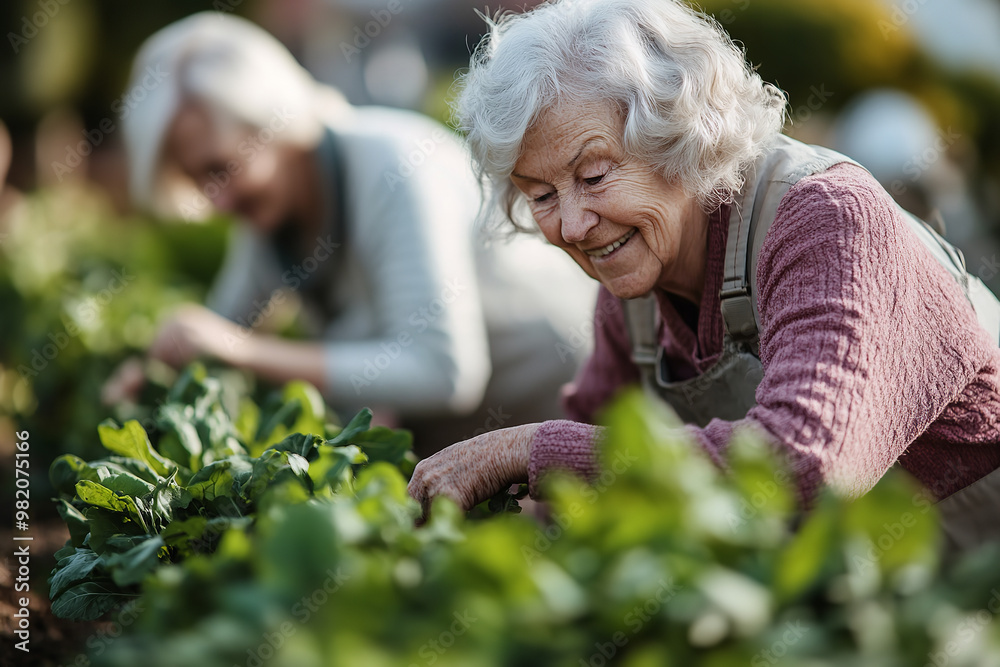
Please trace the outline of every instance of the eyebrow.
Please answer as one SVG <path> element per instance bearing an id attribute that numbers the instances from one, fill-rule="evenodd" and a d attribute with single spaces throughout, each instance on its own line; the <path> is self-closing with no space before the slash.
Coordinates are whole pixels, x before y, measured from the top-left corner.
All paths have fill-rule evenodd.
<path id="1" fill-rule="evenodd" d="M 583 154 L 587 147 L 592 143 L 601 139 L 595 136 L 585 141 L 576 155 L 567 165 L 567 167 L 573 167 L 575 164 Z"/>
<path id="2" fill-rule="evenodd" d="M 578 152 L 567 164 L 567 168 L 573 167 L 583 154 L 589 145 L 602 139 L 596 136 L 589 139 L 583 143 Z M 511 176 L 524 180 L 540 183 L 545 182 L 535 178 L 512 172 Z"/>

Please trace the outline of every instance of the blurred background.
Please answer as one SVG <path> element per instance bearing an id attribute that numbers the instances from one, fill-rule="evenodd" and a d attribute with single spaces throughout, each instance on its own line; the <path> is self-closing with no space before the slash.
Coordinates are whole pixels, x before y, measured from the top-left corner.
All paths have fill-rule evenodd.
<path id="1" fill-rule="evenodd" d="M 129 209 L 121 121 L 145 91 L 125 89 L 133 54 L 147 36 L 187 14 L 212 9 L 248 17 L 276 35 L 319 80 L 338 86 L 353 103 L 409 107 L 446 121 L 448 90 L 483 32 L 484 22 L 476 13 L 528 7 L 534 2 L 461 0 L 214 0 L 8 0 L 0 5 L 0 52 L 0 168 L 0 232 L 0 439 L 9 445 L 15 423 L 27 426 L 40 447 L 87 456 L 98 454 L 94 426 L 112 413 L 97 401 L 101 384 L 122 357 L 149 344 L 160 311 L 184 300 L 201 299 L 221 260 L 226 238 L 226 220 L 196 224 L 145 219 Z M 701 5 L 742 43 L 763 77 L 789 93 L 789 135 L 843 151 L 866 165 L 907 209 L 947 227 L 947 238 L 964 250 L 970 271 L 1000 293 L 1000 0 L 704 0 Z"/>

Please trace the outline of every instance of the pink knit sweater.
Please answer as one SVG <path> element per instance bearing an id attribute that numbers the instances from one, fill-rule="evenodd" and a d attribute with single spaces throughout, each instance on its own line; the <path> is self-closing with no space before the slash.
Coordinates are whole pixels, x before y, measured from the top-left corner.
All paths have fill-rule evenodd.
<path id="1" fill-rule="evenodd" d="M 896 461 L 941 499 L 1000 467 L 1000 349 L 976 322 L 975 315 L 954 279 L 933 258 L 893 209 L 890 197 L 866 171 L 846 163 L 800 181 L 784 198 L 758 257 L 757 274 L 761 358 L 765 373 L 756 395 L 758 403 L 742 421 L 713 420 L 704 428 L 686 426 L 714 461 L 724 467 L 727 445 L 735 428 L 752 424 L 786 453 L 806 498 L 823 483 L 853 495 L 866 493 Z M 601 288 L 595 319 L 595 351 L 572 385 L 565 389 L 564 406 L 571 421 L 549 421 L 540 427 L 533 439 L 529 472 L 530 489 L 537 493 L 539 479 L 551 468 L 565 468 L 589 477 L 596 473 L 594 442 L 600 431 L 587 422 L 622 386 L 638 382 L 620 302 Z M 714 213 L 709 228 L 706 282 L 698 312 L 697 331 L 690 330 L 665 294 L 657 294 L 663 325 L 659 335 L 673 377 L 685 380 L 706 371 L 721 355 L 723 330 L 719 299 L 727 234 L 728 206 Z"/>

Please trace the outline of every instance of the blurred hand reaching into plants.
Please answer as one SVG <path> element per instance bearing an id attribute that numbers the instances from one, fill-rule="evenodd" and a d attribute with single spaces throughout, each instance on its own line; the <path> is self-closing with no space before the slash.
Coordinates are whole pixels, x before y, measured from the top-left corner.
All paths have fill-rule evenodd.
<path id="1" fill-rule="evenodd" d="M 452 499 L 464 510 L 468 510 L 513 484 L 527 481 L 531 442 L 539 424 L 530 424 L 493 431 L 449 446 L 417 464 L 408 487 L 408 493 L 423 505 L 425 516 L 434 497 L 442 495 Z"/>
<path id="2" fill-rule="evenodd" d="M 124 361 L 104 384 L 101 391 L 101 400 L 104 405 L 110 406 L 125 402 L 136 402 L 140 392 L 145 382 L 145 369 L 142 359 L 133 356 Z"/>
<path id="3" fill-rule="evenodd" d="M 232 362 L 231 355 L 236 342 L 240 342 L 239 329 L 237 325 L 200 305 L 189 304 L 180 308 L 161 326 L 155 339 L 149 350 L 149 355 L 178 369 L 201 357 L 214 357 L 226 362 Z"/>

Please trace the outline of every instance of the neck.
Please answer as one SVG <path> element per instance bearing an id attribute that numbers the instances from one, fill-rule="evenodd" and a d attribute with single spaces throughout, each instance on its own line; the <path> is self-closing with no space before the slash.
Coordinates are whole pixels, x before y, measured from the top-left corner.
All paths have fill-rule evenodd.
<path id="1" fill-rule="evenodd" d="M 322 230 L 324 222 L 323 218 L 324 212 L 323 187 L 320 181 L 320 171 L 315 150 L 303 150 L 297 157 L 294 168 L 296 173 L 296 205 L 294 209 L 293 218 L 301 231 L 307 249 L 311 250 L 316 238 Z"/>
<path id="2" fill-rule="evenodd" d="M 657 286 L 663 290 L 681 296 L 697 305 L 701 304 L 704 288 L 708 249 L 708 231 L 710 215 L 702 210 L 697 204 L 693 204 L 693 209 L 684 226 L 685 233 L 680 242 L 677 256 L 668 273 L 664 274 Z"/>

